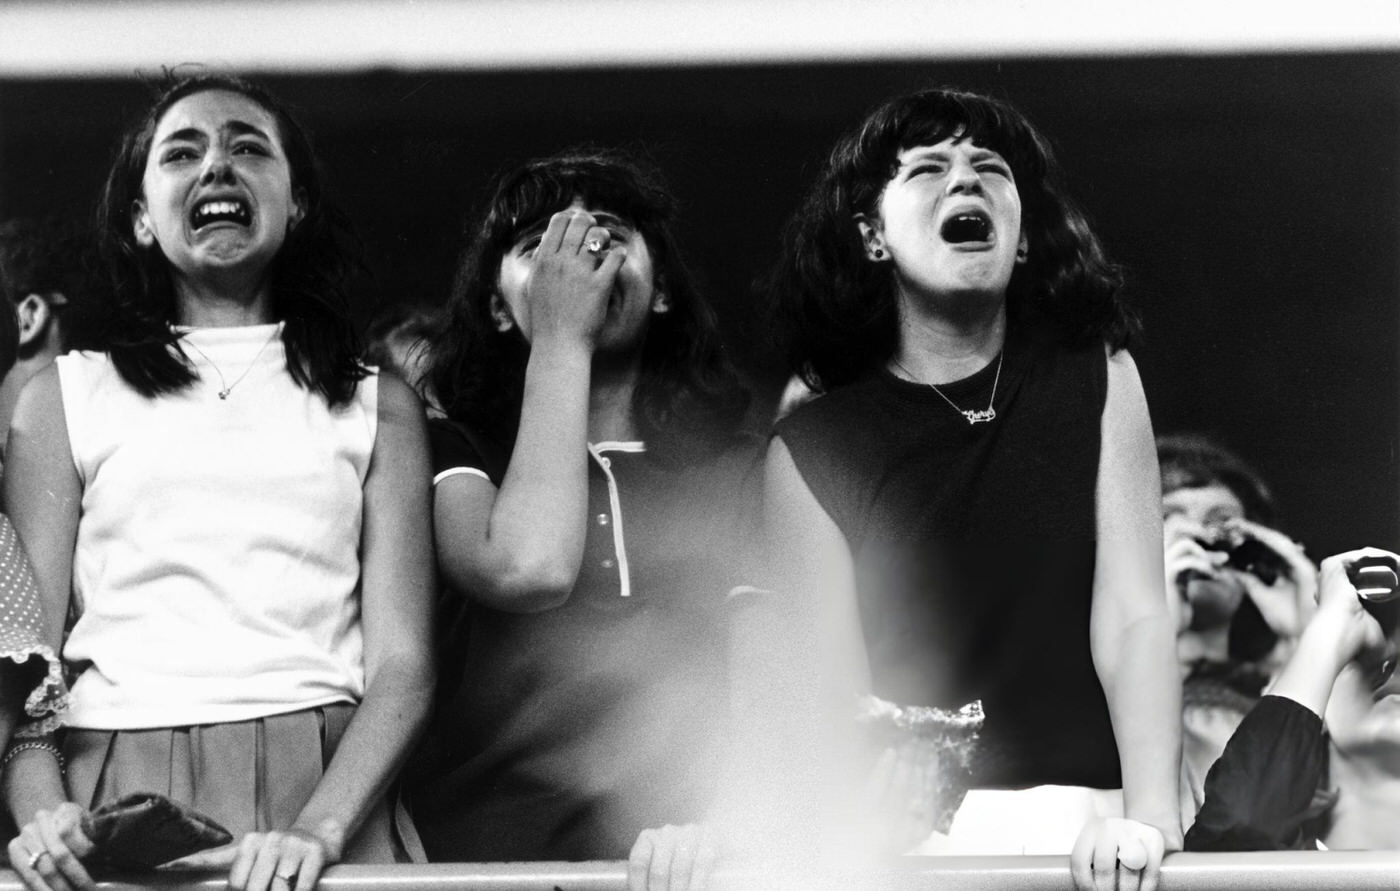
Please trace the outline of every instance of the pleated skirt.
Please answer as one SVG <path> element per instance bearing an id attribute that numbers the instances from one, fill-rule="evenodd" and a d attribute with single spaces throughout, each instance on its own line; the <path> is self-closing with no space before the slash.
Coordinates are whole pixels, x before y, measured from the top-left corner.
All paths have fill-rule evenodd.
<path id="1" fill-rule="evenodd" d="M 311 709 L 240 722 L 182 727 L 115 731 L 68 728 L 62 744 L 68 765 L 68 786 L 71 799 L 90 809 L 134 792 L 159 792 L 220 822 L 236 839 L 247 832 L 289 829 L 314 792 L 356 708 L 350 704 L 335 704 Z M 380 799 L 345 848 L 342 862 L 375 863 L 404 862 L 407 858 L 395 832 L 390 807 Z"/>

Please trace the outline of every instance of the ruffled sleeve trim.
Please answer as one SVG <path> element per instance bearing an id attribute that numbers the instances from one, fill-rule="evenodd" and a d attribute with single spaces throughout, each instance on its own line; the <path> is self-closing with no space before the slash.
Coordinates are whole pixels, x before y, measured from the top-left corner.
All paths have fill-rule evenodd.
<path id="1" fill-rule="evenodd" d="M 42 658 L 47 666 L 42 679 L 26 697 L 24 711 L 28 720 L 19 727 L 14 735 L 20 737 L 41 736 L 52 732 L 62 725 L 69 703 L 68 688 L 64 678 L 62 664 L 49 645 L 36 644 L 27 647 L 0 653 L 0 658 L 8 659 L 21 667 L 35 657 Z"/>
<path id="2" fill-rule="evenodd" d="M 24 709 L 28 722 L 20 727 L 16 736 L 30 736 L 50 732 L 59 725 L 68 704 L 68 695 L 61 662 L 51 647 L 43 642 L 43 610 L 36 581 L 26 555 L 8 518 L 0 513 L 0 659 L 11 660 L 17 667 L 24 666 L 37 656 L 45 662 L 45 669 L 38 684 L 26 697 Z"/>

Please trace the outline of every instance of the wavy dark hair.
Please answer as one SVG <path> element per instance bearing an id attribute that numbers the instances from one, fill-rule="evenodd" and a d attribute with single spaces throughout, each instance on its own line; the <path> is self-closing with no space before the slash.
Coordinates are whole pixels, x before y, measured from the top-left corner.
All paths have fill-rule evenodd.
<path id="1" fill-rule="evenodd" d="M 452 419 L 464 422 L 505 446 L 512 444 L 518 426 L 529 346 L 517 327 L 499 332 L 490 312 L 502 259 L 520 235 L 580 199 L 588 207 L 621 215 L 644 237 L 669 300 L 669 312 L 651 315 L 641 348 L 641 378 L 633 398 L 633 411 L 642 435 L 662 459 L 685 461 L 715 452 L 735 435 L 750 400 L 722 347 L 713 310 L 703 298 L 680 251 L 674 231 L 677 205 L 655 170 L 638 159 L 614 150 L 587 147 L 551 157 L 531 161 L 496 178 L 485 207 L 468 230 L 468 244 L 458 269 L 448 307 L 449 321 L 431 346 L 430 385 L 441 409 Z"/>
<path id="2" fill-rule="evenodd" d="M 1022 206 L 1023 223 L 1029 242 L 1029 258 L 1014 268 L 1007 292 L 1008 316 L 1041 317 L 1057 323 L 1067 343 L 1102 341 L 1115 350 L 1125 347 L 1137 332 L 1137 319 L 1120 301 L 1123 271 L 1108 260 L 1084 215 L 1066 193 L 1050 144 L 1017 109 L 1000 99 L 950 89 L 930 89 L 886 100 L 835 145 L 819 176 L 784 229 L 780 259 L 763 281 L 776 329 L 791 368 L 818 390 L 842 385 L 887 362 L 898 346 L 898 316 L 891 264 L 868 261 L 854 216 L 877 216 L 880 196 L 898 169 L 898 155 L 905 150 L 957 137 L 997 152 L 1010 164 Z"/>
<path id="3" fill-rule="evenodd" d="M 261 107 L 275 119 L 281 146 L 289 162 L 292 186 L 300 198 L 304 214 L 288 235 L 271 268 L 271 308 L 274 318 L 286 324 L 283 333 L 289 372 L 298 385 L 321 394 L 332 406 L 347 403 L 367 371 L 360 360 L 361 346 L 349 314 L 347 290 L 350 277 L 360 269 L 359 245 L 343 215 L 327 201 L 311 140 L 286 107 L 261 87 L 230 75 L 203 73 L 190 76 L 167 76 L 151 108 L 125 132 L 109 170 L 96 213 L 97 247 L 111 293 L 104 319 L 104 347 L 124 381 L 147 397 L 176 392 L 190 385 L 197 378 L 171 327 L 177 316 L 176 298 L 168 262 L 158 246 L 143 248 L 134 236 L 131 208 L 143 195 L 142 182 L 155 130 L 167 111 L 181 99 L 211 90 L 237 93 Z"/>
<path id="4" fill-rule="evenodd" d="M 1231 491 L 1240 501 L 1247 519 L 1271 526 L 1278 521 L 1278 512 L 1275 498 L 1259 473 L 1235 453 L 1208 436 L 1196 433 L 1181 433 L 1159 436 L 1156 441 L 1163 493 L 1168 494 L 1181 488 L 1198 488 L 1219 484 Z"/>
<path id="5" fill-rule="evenodd" d="M 9 300 L 0 300 L 0 379 L 3 379 L 14 366 L 18 357 L 19 335 L 18 321 L 15 306 Z"/>

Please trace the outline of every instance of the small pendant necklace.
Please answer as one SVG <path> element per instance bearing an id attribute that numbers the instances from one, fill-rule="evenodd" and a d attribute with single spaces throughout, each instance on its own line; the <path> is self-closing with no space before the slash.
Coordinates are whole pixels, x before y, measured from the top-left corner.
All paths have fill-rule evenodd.
<path id="1" fill-rule="evenodd" d="M 181 339 L 207 361 L 215 371 L 219 378 L 221 386 L 217 393 L 219 400 L 227 400 L 230 393 L 251 371 L 269 344 L 277 337 L 281 330 L 281 326 L 277 325 L 255 354 L 245 369 L 232 383 L 228 383 L 217 363 L 195 343 L 187 337 L 188 332 L 181 335 Z"/>
<path id="2" fill-rule="evenodd" d="M 970 425 L 994 421 L 997 416 L 994 406 L 995 398 L 1004 356 L 1004 349 L 999 353 L 991 396 L 986 410 L 962 409 L 936 385 L 922 382 L 897 360 L 891 360 L 894 364 L 911 382 L 923 384 L 931 389 L 967 420 Z"/>

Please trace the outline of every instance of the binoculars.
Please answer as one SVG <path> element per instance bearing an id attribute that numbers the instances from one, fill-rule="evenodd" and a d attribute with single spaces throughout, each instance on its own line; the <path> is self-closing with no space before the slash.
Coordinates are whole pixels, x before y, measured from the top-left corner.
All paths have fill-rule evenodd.
<path id="1" fill-rule="evenodd" d="M 1363 607 L 1381 626 L 1387 637 L 1394 636 L 1400 616 L 1400 569 L 1393 558 L 1382 556 L 1363 557 L 1348 568 L 1348 575 L 1357 592 Z"/>
<path id="2" fill-rule="evenodd" d="M 1286 560 L 1262 542 L 1238 529 L 1223 526 L 1211 528 L 1209 536 L 1196 539 L 1205 550 L 1221 552 L 1228 554 L 1226 566 L 1254 575 L 1267 585 L 1274 585 L 1279 576 L 1289 576 L 1289 568 Z"/>

